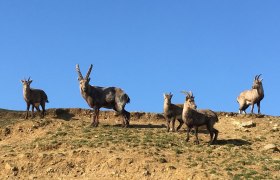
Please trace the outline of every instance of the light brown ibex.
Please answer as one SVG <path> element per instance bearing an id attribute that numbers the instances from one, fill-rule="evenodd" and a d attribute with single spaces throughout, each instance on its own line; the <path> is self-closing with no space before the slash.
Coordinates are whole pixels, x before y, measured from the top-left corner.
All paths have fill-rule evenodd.
<path id="1" fill-rule="evenodd" d="M 30 88 L 30 84 L 32 83 L 32 79 L 31 81 L 29 76 L 28 80 L 21 80 L 21 81 L 23 85 L 23 94 L 24 100 L 25 100 L 27 105 L 26 114 L 25 118 L 28 119 L 28 114 L 30 106 L 31 104 L 32 106 L 32 112 L 31 116 L 34 117 L 34 107 L 36 108 L 39 113 L 40 111 L 39 105 L 40 107 L 40 104 L 42 108 L 42 112 L 41 117 L 44 117 L 45 113 L 45 103 L 49 103 L 48 98 L 46 94 L 43 90 L 39 89 L 34 89 Z"/>
<path id="2" fill-rule="evenodd" d="M 93 66 L 91 64 L 89 69 L 85 77 L 83 77 L 78 64 L 76 66 L 76 70 L 78 74 L 78 78 L 80 85 L 79 84 L 80 90 L 80 92 L 82 96 L 86 101 L 88 103 L 89 107 L 93 108 L 94 112 L 94 114 L 92 124 L 93 127 L 97 127 L 99 123 L 99 118 L 98 120 L 99 112 L 100 108 L 114 109 L 116 112 L 120 113 L 123 117 L 123 126 L 125 127 L 129 127 L 130 113 L 124 109 L 126 104 L 130 102 L 130 98 L 129 97 L 122 89 L 115 87 L 104 87 L 92 86 L 89 84 L 90 80 L 90 74 Z"/>
<path id="3" fill-rule="evenodd" d="M 251 113 L 253 113 L 254 105 L 255 104 L 257 104 L 258 108 L 258 114 L 260 114 L 260 103 L 261 101 L 264 97 L 264 91 L 263 87 L 262 82 L 263 79 L 260 79 L 261 73 L 260 75 L 256 75 L 253 82 L 252 89 L 241 92 L 239 96 L 237 97 L 237 101 L 239 104 L 239 111 L 240 115 L 243 111 L 246 115 L 246 110 L 251 104 Z"/>
<path id="4" fill-rule="evenodd" d="M 182 121 L 182 116 L 183 104 L 172 104 L 171 101 L 173 94 L 169 93 L 170 94 L 164 94 L 164 116 L 166 120 L 167 126 L 167 132 L 169 132 L 170 128 L 170 121 L 172 126 L 171 128 L 174 133 L 175 129 L 175 120 L 177 119 L 179 122 L 180 123 L 176 130 L 177 131 L 181 128 L 184 123 L 183 119 Z"/>

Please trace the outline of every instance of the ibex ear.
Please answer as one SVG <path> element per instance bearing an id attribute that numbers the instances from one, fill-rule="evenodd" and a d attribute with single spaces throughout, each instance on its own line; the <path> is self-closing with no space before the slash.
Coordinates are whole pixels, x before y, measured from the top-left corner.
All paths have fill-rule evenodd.
<path id="1" fill-rule="evenodd" d="M 80 81 L 83 79 L 79 77 L 78 76 L 77 80 Z"/>
<path id="2" fill-rule="evenodd" d="M 34 81 L 32 80 L 27 81 L 30 83 L 28 84 L 30 84 Z"/>
<path id="3" fill-rule="evenodd" d="M 20 81 L 23 83 L 26 81 L 22 80 Z"/>
<path id="4" fill-rule="evenodd" d="M 90 82 L 90 78 L 86 79 L 89 81 L 87 82 Z"/>

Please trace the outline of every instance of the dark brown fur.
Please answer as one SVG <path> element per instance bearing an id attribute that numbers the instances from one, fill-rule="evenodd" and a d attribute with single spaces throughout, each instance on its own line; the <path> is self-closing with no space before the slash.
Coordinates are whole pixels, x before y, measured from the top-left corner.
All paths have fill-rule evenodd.
<path id="1" fill-rule="evenodd" d="M 129 127 L 130 113 L 124 109 L 126 104 L 130 102 L 130 98 L 129 97 L 122 89 L 115 87 L 105 87 L 91 86 L 89 83 L 90 79 L 89 77 L 92 67 L 92 65 L 91 65 L 85 78 L 82 75 L 80 71 L 79 65 L 76 65 L 76 69 L 79 75 L 80 89 L 81 94 L 91 108 L 93 108 L 94 112 L 93 120 L 92 125 L 93 127 L 97 127 L 99 123 L 99 118 L 98 120 L 99 112 L 100 108 L 104 108 L 113 109 L 117 112 L 121 114 L 123 117 L 123 126 L 125 127 Z"/>

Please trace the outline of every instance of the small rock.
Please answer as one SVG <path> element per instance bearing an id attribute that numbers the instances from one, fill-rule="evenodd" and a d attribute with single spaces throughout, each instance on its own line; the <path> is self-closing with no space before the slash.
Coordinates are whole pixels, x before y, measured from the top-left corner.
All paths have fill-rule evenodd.
<path id="1" fill-rule="evenodd" d="M 263 150 L 266 151 L 272 150 L 274 152 L 280 151 L 279 150 L 275 144 L 266 144 L 268 145 L 264 146 Z"/>
<path id="2" fill-rule="evenodd" d="M 11 171 L 12 166 L 8 163 L 5 164 L 5 169 L 9 171 L 10 169 Z"/>
<path id="3" fill-rule="evenodd" d="M 19 132 L 23 132 L 23 128 L 22 127 L 18 127 L 18 130 Z"/>
<path id="4" fill-rule="evenodd" d="M 146 176 L 150 176 L 152 174 L 147 170 L 145 170 L 143 174 Z"/>
<path id="5" fill-rule="evenodd" d="M 240 126 L 241 123 L 238 121 L 233 121 L 232 124 L 235 125 Z"/>
<path id="6" fill-rule="evenodd" d="M 133 159 L 129 159 L 128 164 L 131 164 L 135 161 Z"/>
<path id="7" fill-rule="evenodd" d="M 170 171 L 171 170 L 175 170 L 177 168 L 173 166 L 169 166 Z"/>
<path id="8" fill-rule="evenodd" d="M 48 173 L 54 173 L 56 171 L 52 168 L 49 168 L 45 171 Z"/>
<path id="9" fill-rule="evenodd" d="M 12 172 L 13 172 L 14 176 L 18 176 L 17 175 L 19 171 L 18 167 L 15 167 L 15 166 L 11 168 Z"/>
<path id="10" fill-rule="evenodd" d="M 271 131 L 274 132 L 280 131 L 279 130 L 279 128 L 277 127 L 273 127 Z"/>
<path id="11" fill-rule="evenodd" d="M 160 158 L 159 161 L 161 163 L 167 163 L 167 160 L 164 158 Z"/>
<path id="12" fill-rule="evenodd" d="M 244 122 L 240 124 L 241 127 L 246 128 L 256 127 L 256 123 L 252 121 L 247 121 L 249 122 Z"/>

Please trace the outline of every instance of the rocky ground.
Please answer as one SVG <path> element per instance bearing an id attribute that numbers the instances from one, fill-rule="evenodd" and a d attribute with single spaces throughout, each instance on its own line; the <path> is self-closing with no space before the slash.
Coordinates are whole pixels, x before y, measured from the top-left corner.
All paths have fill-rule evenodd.
<path id="1" fill-rule="evenodd" d="M 101 112 L 99 127 L 93 129 L 90 125 L 91 111 L 82 109 L 49 109 L 45 118 L 24 119 L 24 112 L 0 110 L 0 179 L 120 179 L 280 179 L 280 117 L 261 115 L 240 115 L 233 113 L 219 112 L 219 122 L 215 126 L 220 132 L 217 144 L 208 146 L 209 134 L 202 128 L 199 133 L 200 144 L 195 146 L 193 134 L 189 143 L 185 143 L 185 126 L 178 132 L 166 132 L 165 120 L 161 114 L 134 112 L 131 119 L 131 128 L 121 128 L 121 117 L 116 116 L 113 112 Z"/>

